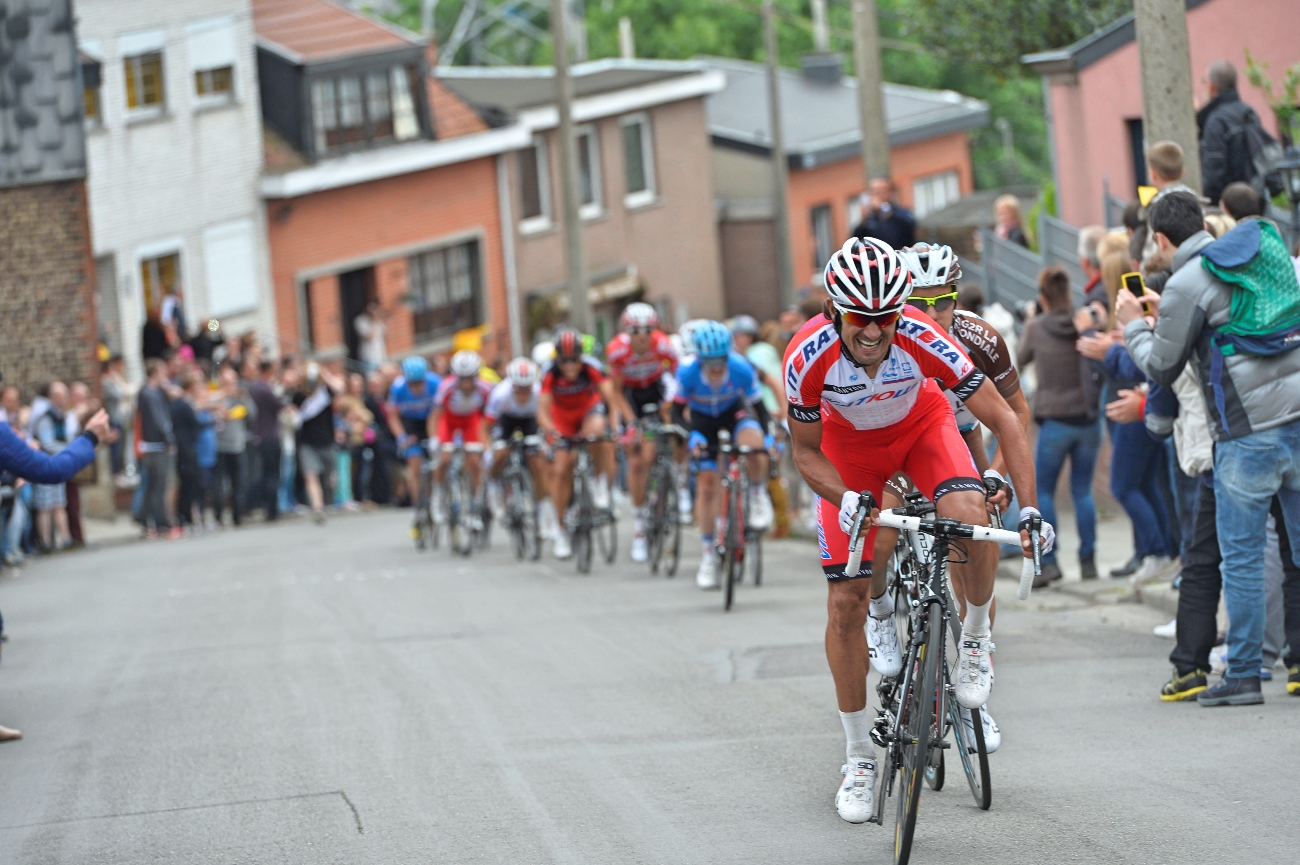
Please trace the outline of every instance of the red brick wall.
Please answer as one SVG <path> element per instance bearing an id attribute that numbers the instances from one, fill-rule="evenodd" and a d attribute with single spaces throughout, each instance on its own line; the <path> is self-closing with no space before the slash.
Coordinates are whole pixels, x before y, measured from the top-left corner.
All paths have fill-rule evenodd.
<path id="1" fill-rule="evenodd" d="M 340 272 L 363 266 L 358 260 L 376 258 L 376 286 L 381 301 L 394 313 L 389 320 L 389 350 L 394 354 L 412 346 L 413 316 L 399 300 L 406 291 L 406 259 L 383 260 L 383 251 L 414 244 L 436 244 L 443 238 L 468 232 L 481 233 L 485 304 L 493 335 L 485 344 L 485 356 L 492 357 L 496 351 L 508 351 L 509 332 L 494 158 L 488 158 L 313 194 L 286 201 L 268 201 L 268 232 L 279 334 L 283 346 L 298 346 L 303 329 L 298 319 L 297 282 L 300 273 L 337 266 Z M 330 332 L 333 346 L 342 342 L 341 321 Z M 332 291 L 333 317 L 338 318 L 338 289 Z M 316 295 L 312 293 L 313 326 L 318 315 Z"/>
<path id="2" fill-rule="evenodd" d="M 311 321 L 310 336 L 317 351 L 340 347 L 344 341 L 338 276 L 331 275 L 311 280 L 308 285 L 308 307 Z"/>
<path id="3" fill-rule="evenodd" d="M 37 386 L 52 379 L 87 381 L 97 392 L 99 378 L 95 358 L 96 335 L 93 257 L 85 182 L 75 180 L 0 189 L 0 247 L 3 251 L 3 264 L 0 268 L 0 367 L 6 383 L 20 386 L 25 401 L 30 400 Z"/>

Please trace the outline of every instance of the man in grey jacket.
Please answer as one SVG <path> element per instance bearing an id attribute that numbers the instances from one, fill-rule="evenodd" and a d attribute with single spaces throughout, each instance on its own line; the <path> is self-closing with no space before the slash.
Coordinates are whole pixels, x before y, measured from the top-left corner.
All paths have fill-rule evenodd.
<path id="1" fill-rule="evenodd" d="M 1228 324 L 1234 288 L 1202 267 L 1199 255 L 1215 239 L 1205 230 L 1199 204 L 1191 194 L 1171 193 L 1152 204 L 1148 222 L 1159 246 L 1160 263 L 1174 269 L 1161 297 L 1150 293 L 1140 299 L 1121 288 L 1115 308 L 1131 356 L 1147 375 L 1161 384 L 1171 386 L 1189 360 L 1195 363 L 1215 444 L 1214 463 L 1217 529 L 1222 556 L 1223 592 L 1229 615 L 1228 668 L 1222 681 L 1197 696 L 1202 705 L 1243 705 L 1263 702 L 1259 677 L 1265 621 L 1263 566 L 1266 521 L 1274 494 L 1280 499 L 1290 537 L 1300 537 L 1300 350 L 1265 357 L 1240 352 L 1224 356 L 1211 344 L 1212 329 Z M 1144 316 L 1143 305 L 1151 308 L 1156 317 Z"/>

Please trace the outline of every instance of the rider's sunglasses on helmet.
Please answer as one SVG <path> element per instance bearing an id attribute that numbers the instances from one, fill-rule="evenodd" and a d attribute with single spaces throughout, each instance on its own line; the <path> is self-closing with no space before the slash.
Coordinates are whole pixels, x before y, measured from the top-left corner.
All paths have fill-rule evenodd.
<path id="1" fill-rule="evenodd" d="M 844 321 L 855 327 L 864 328 L 870 324 L 874 324 L 883 329 L 896 323 L 900 316 L 900 311 L 893 311 L 881 313 L 871 313 L 846 309 L 836 304 L 834 307 Z"/>
<path id="2" fill-rule="evenodd" d="M 909 305 L 924 311 L 932 309 L 938 312 L 945 312 L 955 307 L 958 297 L 958 293 L 955 289 L 948 293 L 932 297 L 920 297 L 913 295 L 907 301 Z"/>

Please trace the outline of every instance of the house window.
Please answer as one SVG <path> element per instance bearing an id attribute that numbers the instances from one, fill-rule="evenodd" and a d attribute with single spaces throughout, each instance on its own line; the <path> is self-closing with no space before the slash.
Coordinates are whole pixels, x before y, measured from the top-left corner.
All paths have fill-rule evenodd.
<path id="1" fill-rule="evenodd" d="M 420 343 L 478 324 L 481 288 L 478 240 L 412 255 L 408 260 L 408 280 L 410 301 L 414 314 L 415 340 Z"/>
<path id="2" fill-rule="evenodd" d="M 234 70 L 237 57 L 236 27 L 234 18 L 229 16 L 196 22 L 187 26 L 187 53 L 194 81 L 196 105 L 224 104 L 232 101 L 234 96 Z"/>
<path id="3" fill-rule="evenodd" d="M 648 116 L 641 114 L 623 118 L 621 122 L 622 127 L 626 172 L 626 185 L 625 206 L 636 207 L 655 201 L 655 180 L 653 166 L 653 147 Z"/>
<path id="4" fill-rule="evenodd" d="M 960 196 L 959 177 L 957 171 L 952 170 L 915 180 L 913 184 L 913 207 L 916 218 L 920 218 L 944 208 L 958 200 Z"/>
<path id="5" fill-rule="evenodd" d="M 594 128 L 580 130 L 576 138 L 581 193 L 580 214 L 583 218 L 594 218 L 602 213 L 602 197 L 600 167 L 600 155 L 597 134 Z"/>
<path id="6" fill-rule="evenodd" d="M 172 252 L 140 260 L 140 274 L 144 305 L 146 312 L 158 305 L 166 294 L 179 285 L 180 265 L 180 252 Z"/>
<path id="7" fill-rule="evenodd" d="M 547 158 L 547 149 L 544 139 L 536 138 L 531 146 L 521 149 L 517 154 L 520 184 L 521 206 L 521 231 L 539 230 L 550 226 L 549 176 Z"/>
<path id="8" fill-rule="evenodd" d="M 318 79 L 312 83 L 313 120 L 316 136 L 316 148 L 318 152 L 365 143 L 375 143 L 394 139 L 402 141 L 419 136 L 419 124 L 406 67 L 398 66 L 365 73 Z"/>
<path id="9" fill-rule="evenodd" d="M 861 193 L 853 195 L 849 198 L 846 205 L 847 223 L 849 232 L 853 232 L 860 224 L 864 215 L 863 204 L 864 206 L 865 193 Z"/>
<path id="10" fill-rule="evenodd" d="M 123 58 L 128 110 L 135 111 L 161 111 L 164 101 L 164 92 L 162 58 L 162 52 L 151 52 Z"/>
<path id="11" fill-rule="evenodd" d="M 102 125 L 103 120 L 101 94 L 100 67 L 98 63 L 91 64 L 82 63 L 84 116 L 88 124 L 96 127 Z"/>
<path id="12" fill-rule="evenodd" d="M 835 249 L 832 221 L 831 206 L 827 203 L 813 207 L 810 212 L 814 246 L 812 267 L 814 273 L 820 272 L 832 254 Z"/>

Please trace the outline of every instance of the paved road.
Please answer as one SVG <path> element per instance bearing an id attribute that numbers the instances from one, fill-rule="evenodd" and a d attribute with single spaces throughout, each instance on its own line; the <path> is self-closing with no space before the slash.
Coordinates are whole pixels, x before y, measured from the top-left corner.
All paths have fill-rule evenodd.
<path id="1" fill-rule="evenodd" d="M 11 636 L 0 669 L 0 722 L 24 729 L 26 739 L 0 746 L 0 863 L 364 863 L 451 862 L 574 863 L 881 863 L 889 859 L 893 829 L 843 824 L 832 809 L 843 742 L 821 646 L 825 593 L 809 545 L 771 543 L 765 586 L 743 589 L 731 614 L 685 579 L 666 581 L 627 563 L 579 578 L 568 563 L 515 564 L 500 550 L 465 561 L 415 552 L 404 539 L 404 516 L 390 512 L 335 519 L 324 529 L 300 523 L 172 543 L 133 544 L 46 560 L 0 581 L 0 600 Z M 1004 749 L 993 757 L 994 809 L 979 813 L 958 777 L 941 793 L 923 793 L 914 862 L 1293 862 L 1300 703 L 1272 683 L 1263 708 L 1207 710 L 1155 700 L 1170 645 L 1149 635 L 1161 615 L 1138 605 L 1090 607 L 1052 591 L 1019 610 L 1006 582 L 998 628 L 998 683 L 992 705 L 1004 731 Z"/>

